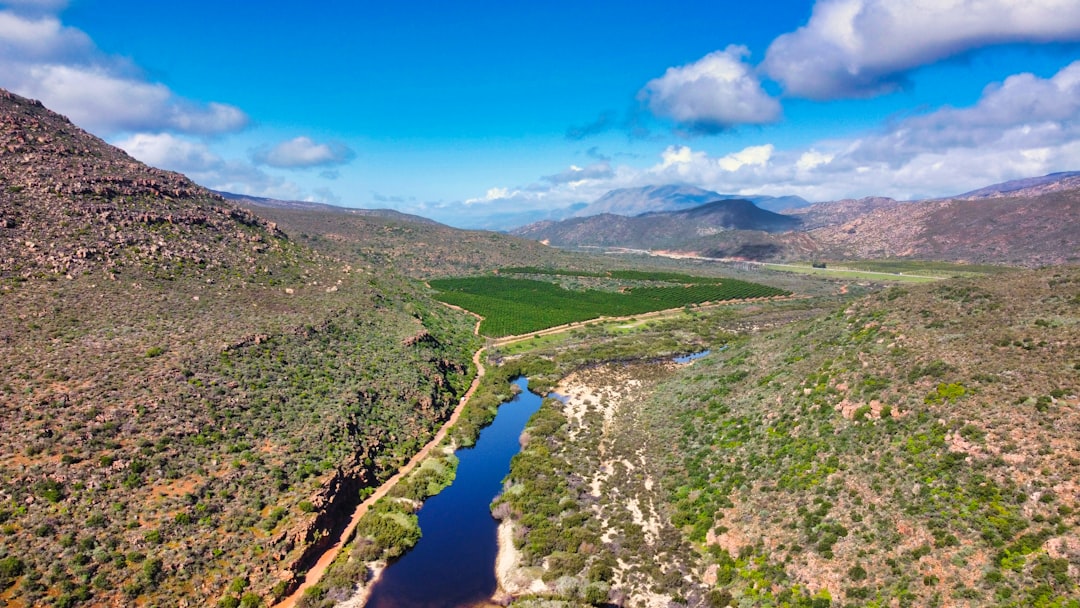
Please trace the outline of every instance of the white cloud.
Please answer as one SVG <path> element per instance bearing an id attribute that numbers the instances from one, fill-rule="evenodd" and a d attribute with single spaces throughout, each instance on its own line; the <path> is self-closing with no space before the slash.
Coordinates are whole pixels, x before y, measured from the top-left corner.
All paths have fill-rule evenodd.
<path id="1" fill-rule="evenodd" d="M 196 182 L 211 189 L 247 195 L 292 200 L 311 200 L 318 199 L 324 202 L 338 202 L 338 197 L 329 190 L 320 189 L 314 198 L 296 184 L 278 176 L 272 175 L 244 161 L 225 159 L 213 152 L 206 144 L 168 133 L 150 134 L 143 133 L 133 135 L 113 143 L 144 163 L 164 169 L 183 173 Z"/>
<path id="2" fill-rule="evenodd" d="M 488 189 L 484 197 L 467 199 L 464 203 L 467 205 L 473 205 L 479 203 L 490 203 L 494 201 L 507 199 L 520 193 L 516 191 L 512 193 L 508 188 L 500 187 L 493 187 Z"/>
<path id="3" fill-rule="evenodd" d="M 305 168 L 338 165 L 346 163 L 354 157 L 353 151 L 344 144 L 336 142 L 318 143 L 306 136 L 301 136 L 282 142 L 272 147 L 266 147 L 255 150 L 252 155 L 253 160 L 257 163 L 279 168 Z"/>
<path id="4" fill-rule="evenodd" d="M 164 130 L 182 133 L 209 134 L 235 131 L 247 126 L 248 118 L 238 107 L 220 103 L 199 103 L 179 97 L 163 84 L 146 81 L 131 62 L 102 54 L 86 34 L 75 28 L 64 26 L 54 15 L 38 15 L 22 11 L 0 11 L 0 86 L 24 96 L 39 99 L 49 108 L 67 116 L 79 126 L 99 134 Z M 64 4 L 56 2 L 22 2 L 19 8 L 56 9 Z"/>
<path id="5" fill-rule="evenodd" d="M 944 108 L 925 115 L 912 117 L 900 122 L 888 132 L 860 139 L 850 156 L 864 162 L 885 162 L 896 164 L 920 155 L 955 149 L 981 150 L 992 147 L 1001 150 L 1033 149 L 1061 145 L 1080 138 L 1080 60 L 1061 69 L 1054 77 L 1044 79 L 1028 73 L 1013 75 L 1000 84 L 988 85 L 978 103 L 968 108 Z"/>
<path id="6" fill-rule="evenodd" d="M 767 168 L 775 150 L 773 144 L 764 144 L 745 148 L 718 158 L 712 157 L 703 151 L 696 151 L 687 146 L 670 146 L 661 153 L 661 162 L 649 169 L 643 183 L 684 183 L 701 186 L 706 183 L 722 183 L 726 175 L 737 173 L 752 174 L 756 175 Z"/>
<path id="7" fill-rule="evenodd" d="M 490 209 L 505 211 L 506 227 L 516 218 L 535 217 L 543 210 L 566 209 L 576 203 L 591 202 L 611 189 L 663 184 L 687 184 L 719 192 L 737 194 L 798 195 L 812 201 L 879 195 L 905 199 L 945 196 L 1006 180 L 1080 168 L 1080 60 L 1047 79 L 1021 73 L 986 88 L 979 102 L 964 108 L 947 107 L 901 120 L 879 131 L 852 138 L 817 141 L 804 148 L 783 150 L 766 143 L 718 156 L 684 145 L 666 146 L 653 166 L 610 165 L 610 176 L 580 182 L 544 179 L 528 187 L 491 189 L 483 200 L 494 204 Z M 444 203 L 442 211 L 448 222 L 474 216 L 454 216 L 455 203 Z"/>
<path id="8" fill-rule="evenodd" d="M 736 171 L 745 166 L 757 166 L 764 167 L 768 162 L 772 155 L 775 147 L 771 144 L 756 146 L 750 146 L 738 152 L 727 155 L 719 159 L 717 163 L 721 169 L 731 172 Z"/>
<path id="9" fill-rule="evenodd" d="M 694 152 L 689 146 L 668 146 L 661 154 L 662 161 L 660 167 L 662 169 L 692 164 L 705 158 L 705 152 Z"/>
<path id="10" fill-rule="evenodd" d="M 811 149 L 802 154 L 796 162 L 796 167 L 801 170 L 811 170 L 821 165 L 831 162 L 836 155 L 824 153 Z"/>
<path id="11" fill-rule="evenodd" d="M 224 161 L 203 143 L 189 141 L 167 133 L 155 134 L 141 133 L 113 143 L 137 159 L 152 166 L 185 173 L 205 172 L 214 170 L 222 165 Z"/>
<path id="12" fill-rule="evenodd" d="M 765 92 L 750 66 L 743 61 L 750 51 L 744 46 L 731 45 L 722 51 L 716 51 L 691 64 L 668 68 L 664 75 L 647 83 L 639 94 L 654 114 L 670 118 L 693 131 L 717 132 L 742 124 L 760 124 L 773 122 L 779 119 L 781 112 L 779 102 Z"/>
<path id="13" fill-rule="evenodd" d="M 76 60 L 80 54 L 88 54 L 96 52 L 94 44 L 86 34 L 75 28 L 63 26 L 57 18 L 52 16 L 26 16 L 6 11 L 0 11 L 0 51 L 8 61 L 47 61 Z"/>
<path id="14" fill-rule="evenodd" d="M 777 38 L 769 47 L 762 67 L 769 76 L 784 85 L 787 94 L 815 99 L 870 96 L 894 90 L 903 84 L 908 70 L 980 47 L 1001 43 L 1080 41 L 1080 2 L 1068 0 L 818 0 L 807 25 Z"/>

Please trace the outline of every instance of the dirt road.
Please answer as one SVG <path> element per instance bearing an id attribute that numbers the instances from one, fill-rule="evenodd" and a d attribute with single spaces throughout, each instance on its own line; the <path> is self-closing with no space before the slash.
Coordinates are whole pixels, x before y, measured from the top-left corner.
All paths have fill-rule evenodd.
<path id="1" fill-rule="evenodd" d="M 485 374 L 485 369 L 482 363 L 482 355 L 485 349 L 481 348 L 474 353 L 473 360 L 477 369 L 477 374 L 469 388 L 449 418 L 432 439 L 418 452 L 393 476 L 377 488 L 374 493 L 357 506 L 349 522 L 336 543 L 327 549 L 314 565 L 308 571 L 303 582 L 293 593 L 272 608 L 293 608 L 306 590 L 319 582 L 332 562 L 337 558 L 345 543 L 351 536 L 361 518 L 376 501 L 383 497 L 392 489 L 434 450 L 440 444 L 457 421 L 468 402 L 477 389 L 482 378 Z"/>

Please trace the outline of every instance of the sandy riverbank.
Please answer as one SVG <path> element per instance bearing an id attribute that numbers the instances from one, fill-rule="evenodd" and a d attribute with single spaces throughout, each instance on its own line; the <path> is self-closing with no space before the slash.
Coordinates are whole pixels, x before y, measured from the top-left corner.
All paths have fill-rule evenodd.
<path id="1" fill-rule="evenodd" d="M 499 602 L 504 599 L 530 594 L 543 593 L 549 591 L 546 585 L 540 578 L 541 569 L 532 567 L 522 567 L 522 554 L 515 546 L 513 541 L 514 529 L 514 524 L 506 519 L 499 524 L 497 533 L 498 549 L 495 566 L 498 585 L 498 589 L 493 600 Z"/>

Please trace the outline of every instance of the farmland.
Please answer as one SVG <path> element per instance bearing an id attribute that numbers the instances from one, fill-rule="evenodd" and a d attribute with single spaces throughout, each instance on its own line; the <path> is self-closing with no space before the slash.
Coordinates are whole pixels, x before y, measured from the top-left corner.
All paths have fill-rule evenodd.
<path id="1" fill-rule="evenodd" d="M 499 337 L 526 333 L 560 325 L 608 316 L 624 316 L 711 302 L 789 295 L 787 291 L 746 281 L 693 276 L 667 272 L 660 273 L 615 271 L 603 274 L 528 269 L 508 269 L 499 275 L 435 280 L 430 281 L 431 287 L 437 291 L 436 298 L 446 303 L 462 307 L 485 318 L 479 331 L 486 336 Z M 606 282 L 604 286 L 571 288 L 552 282 L 556 279 L 585 278 Z M 531 278 L 514 278 L 500 275 L 520 274 Z"/>

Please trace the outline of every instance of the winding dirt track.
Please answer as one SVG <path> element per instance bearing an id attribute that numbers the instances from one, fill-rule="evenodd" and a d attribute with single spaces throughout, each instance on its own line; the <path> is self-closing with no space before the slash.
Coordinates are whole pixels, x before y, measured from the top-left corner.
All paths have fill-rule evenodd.
<path id="1" fill-rule="evenodd" d="M 477 367 L 477 374 L 469 388 L 449 418 L 430 441 L 418 452 L 393 476 L 377 488 L 374 493 L 357 506 L 350 520 L 337 542 L 327 549 L 314 565 L 307 572 L 303 581 L 292 594 L 273 606 L 273 608 L 293 608 L 306 590 L 319 582 L 332 562 L 337 558 L 346 542 L 351 536 L 359 521 L 375 501 L 383 497 L 432 452 L 443 440 L 452 426 L 456 423 L 469 400 L 476 390 L 486 371 L 481 360 L 485 347 L 474 352 L 473 361 Z M 480 322 L 478 321 L 475 330 L 478 335 Z"/>

